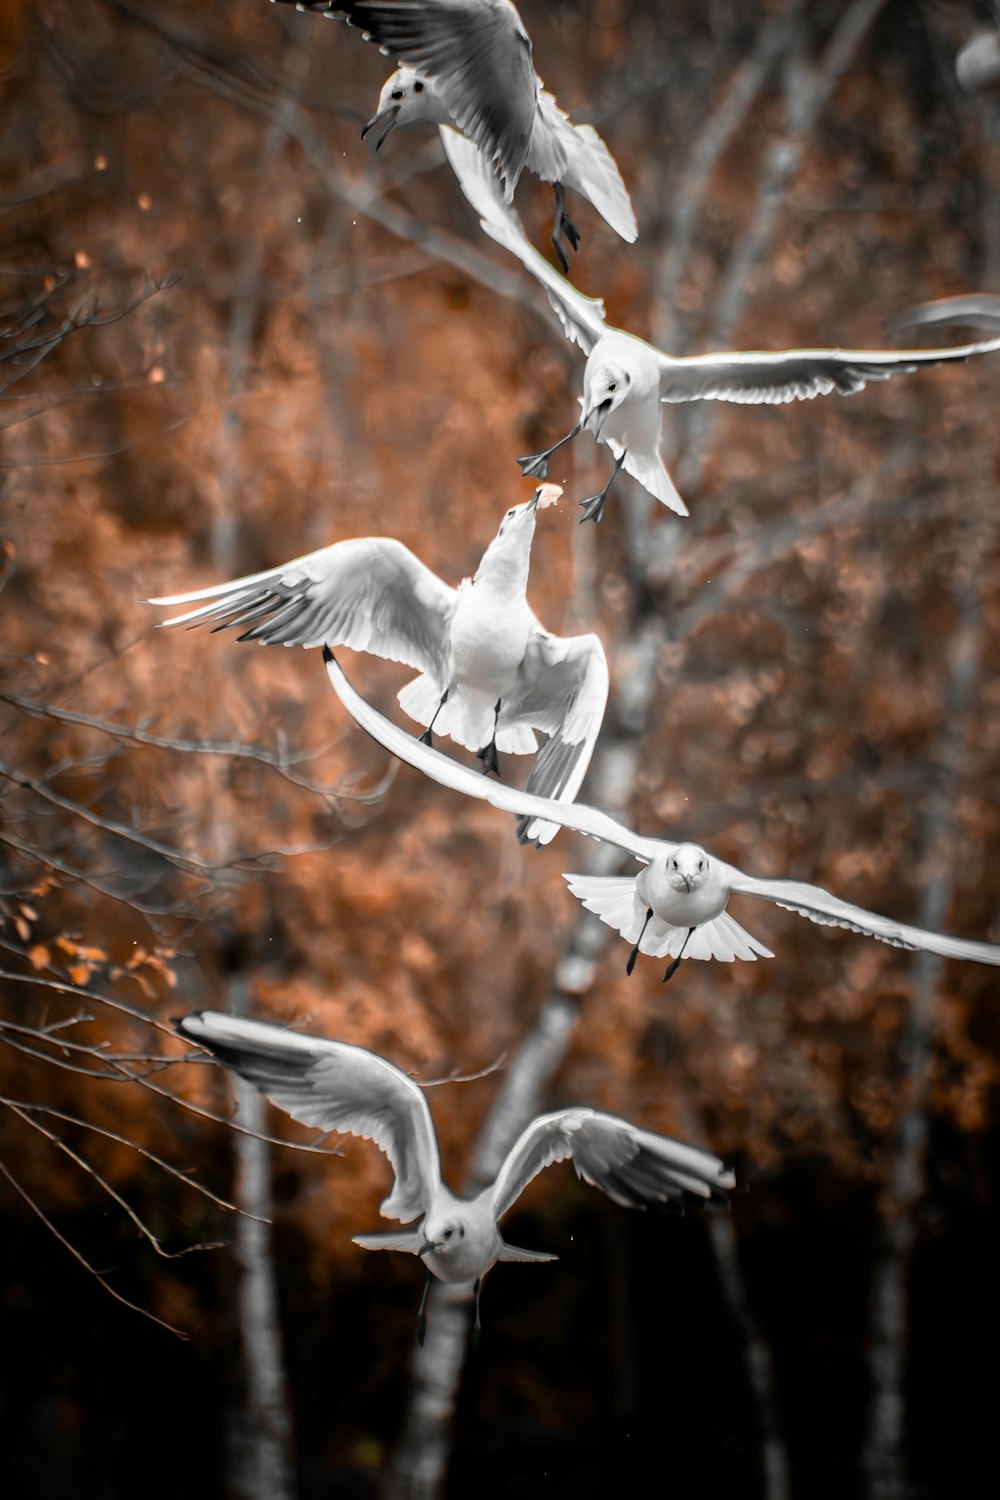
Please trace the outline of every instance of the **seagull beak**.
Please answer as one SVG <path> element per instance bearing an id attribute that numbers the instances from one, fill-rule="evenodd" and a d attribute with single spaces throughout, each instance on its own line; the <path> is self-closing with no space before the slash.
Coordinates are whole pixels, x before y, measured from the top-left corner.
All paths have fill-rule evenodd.
<path id="1" fill-rule="evenodd" d="M 417 1253 L 420 1258 L 431 1252 L 437 1250 L 441 1247 L 437 1242 L 426 1240 L 418 1249 Z"/>
<path id="2" fill-rule="evenodd" d="M 601 430 L 611 408 L 611 398 L 606 398 L 605 400 L 584 410 L 581 425 L 586 429 L 591 430 L 595 438 L 599 438 Z"/>
<path id="3" fill-rule="evenodd" d="M 371 130 L 384 120 L 388 118 L 388 122 L 376 142 L 376 150 L 380 149 L 386 138 L 396 124 L 399 111 L 399 105 L 394 105 L 377 113 L 366 123 L 361 132 L 361 137 L 363 141 Z"/>

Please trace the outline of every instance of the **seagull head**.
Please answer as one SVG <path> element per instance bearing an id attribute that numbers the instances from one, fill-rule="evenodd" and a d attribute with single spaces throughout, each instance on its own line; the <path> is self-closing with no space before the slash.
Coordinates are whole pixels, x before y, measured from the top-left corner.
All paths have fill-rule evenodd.
<path id="1" fill-rule="evenodd" d="M 453 1218 L 443 1217 L 436 1220 L 427 1222 L 424 1227 L 424 1240 L 417 1252 L 420 1257 L 432 1253 L 440 1257 L 446 1257 L 457 1249 L 464 1242 L 466 1231 L 464 1225 Z"/>
<path id="2" fill-rule="evenodd" d="M 551 490 L 553 485 L 540 486 L 530 501 L 508 509 L 495 536 L 483 555 L 473 581 L 478 582 L 487 575 L 506 580 L 511 574 L 511 583 L 515 580 L 520 587 L 526 587 L 531 548 L 535 532 L 538 509 L 543 492 Z"/>
<path id="3" fill-rule="evenodd" d="M 376 112 L 363 128 L 361 134 L 363 140 L 373 128 L 385 121 L 385 125 L 376 142 L 376 149 L 380 148 L 388 135 L 395 127 L 417 119 L 437 119 L 444 123 L 449 118 L 441 109 L 430 83 L 410 67 L 402 67 L 390 76 L 381 89 Z"/>
<path id="4" fill-rule="evenodd" d="M 624 402 L 630 391 L 631 377 L 628 371 L 619 364 L 605 363 L 590 371 L 587 376 L 583 401 L 582 424 L 598 439 L 608 417 Z"/>
<path id="5" fill-rule="evenodd" d="M 676 846 L 666 859 L 666 871 L 668 883 L 678 892 L 685 891 L 690 893 L 700 888 L 708 878 L 710 870 L 710 859 L 705 850 L 697 845 L 688 843 Z"/>

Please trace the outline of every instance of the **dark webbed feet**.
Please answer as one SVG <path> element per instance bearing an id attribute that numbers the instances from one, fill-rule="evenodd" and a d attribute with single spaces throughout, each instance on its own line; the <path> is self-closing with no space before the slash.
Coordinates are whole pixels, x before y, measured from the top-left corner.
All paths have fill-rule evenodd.
<path id="1" fill-rule="evenodd" d="M 564 242 L 568 241 L 574 251 L 579 250 L 580 234 L 566 213 L 564 201 L 564 189 L 561 181 L 553 184 L 556 202 L 556 210 L 551 240 L 564 275 L 568 275 L 570 268 L 569 259 L 564 248 Z"/>
<path id="2" fill-rule="evenodd" d="M 432 1278 L 432 1272 L 427 1268 L 424 1286 L 418 1310 L 417 1325 L 417 1334 L 419 1346 L 423 1347 L 426 1333 L 426 1320 L 425 1309 Z"/>
<path id="3" fill-rule="evenodd" d="M 470 1337 L 470 1352 L 475 1352 L 478 1346 L 481 1332 L 480 1307 L 481 1278 L 477 1278 L 474 1285 L 474 1319 Z"/>
<path id="4" fill-rule="evenodd" d="M 651 908 L 647 908 L 644 922 L 638 938 L 630 953 L 626 966 L 626 974 L 631 977 L 640 949 L 640 945 L 648 925 L 654 914 Z"/>
<path id="5" fill-rule="evenodd" d="M 493 772 L 500 779 L 500 766 L 495 739 L 476 753 L 481 762 L 484 776 Z"/>
<path id="6" fill-rule="evenodd" d="M 668 982 L 673 976 L 677 970 L 683 958 L 686 947 L 695 929 L 691 926 L 688 930 L 680 949 L 676 956 L 669 965 L 664 975 L 663 983 Z"/>
<path id="7" fill-rule="evenodd" d="M 580 504 L 584 511 L 580 524 L 590 519 L 598 524 L 603 520 L 607 499 L 613 483 L 621 469 L 626 455 L 624 450 L 616 461 L 613 469 L 601 491 L 597 495 L 581 500 Z"/>
<path id="8" fill-rule="evenodd" d="M 548 475 L 548 458 L 552 450 L 547 451 L 534 455 L 521 456 L 516 460 L 521 467 L 522 477 L 536 477 L 542 480 L 546 479 Z"/>

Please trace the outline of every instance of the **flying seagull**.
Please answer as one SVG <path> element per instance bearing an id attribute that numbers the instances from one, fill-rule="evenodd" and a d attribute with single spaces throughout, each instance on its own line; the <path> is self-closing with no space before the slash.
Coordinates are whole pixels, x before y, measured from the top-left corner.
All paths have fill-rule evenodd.
<path id="1" fill-rule="evenodd" d="M 572 893 L 632 945 L 626 971 L 631 975 L 638 953 L 672 958 L 663 979 L 671 978 L 683 957 L 728 962 L 774 956 L 759 940 L 743 929 L 727 911 L 731 895 L 760 897 L 825 926 L 842 927 L 900 948 L 925 950 L 939 955 L 1000 966 L 1000 946 L 939 934 L 890 919 L 844 901 L 820 887 L 792 879 L 754 877 L 720 860 L 698 845 L 640 836 L 602 811 L 580 803 L 563 804 L 490 782 L 428 747 L 418 744 L 381 715 L 352 688 L 331 652 L 323 652 L 332 686 L 354 720 L 385 748 L 441 784 L 489 803 L 518 817 L 518 840 L 528 842 L 539 819 L 558 821 L 564 826 L 630 852 L 644 866 L 637 874 L 621 877 L 564 874 Z"/>
<path id="2" fill-rule="evenodd" d="M 601 493 L 583 500 L 584 518 L 601 521 L 612 482 L 622 467 L 650 493 L 679 515 L 689 514 L 661 458 L 662 404 L 712 399 L 742 404 L 781 404 L 836 392 L 845 396 L 864 389 L 866 383 L 912 372 L 921 367 L 961 361 L 1000 349 L 1000 338 L 948 348 L 889 350 L 800 349 L 769 351 L 724 352 L 680 357 L 669 355 L 637 337 L 606 324 L 603 301 L 582 295 L 529 244 L 516 213 L 502 201 L 479 156 L 460 135 L 446 128 L 441 131 L 446 152 L 465 195 L 479 215 L 483 231 L 512 253 L 542 285 L 568 338 L 586 353 L 581 417 L 569 433 L 543 452 L 519 459 L 524 474 L 546 478 L 550 456 L 584 429 L 609 448 L 617 462 Z"/>
<path id="3" fill-rule="evenodd" d="M 399 703 L 410 716 L 427 727 L 423 739 L 430 745 L 433 728 L 478 754 L 485 772 L 499 773 L 498 751 L 527 755 L 537 751 L 536 729 L 549 737 L 530 771 L 527 786 L 541 795 L 573 799 L 584 779 L 605 710 L 609 687 L 606 655 L 596 634 L 560 637 L 545 630 L 527 604 L 526 591 L 537 512 L 559 500 L 559 486 L 540 485 L 531 501 L 508 509 L 474 576 L 455 589 L 446 584 L 401 543 L 388 537 L 344 540 L 270 570 L 211 587 L 145 601 L 163 607 L 195 605 L 163 625 L 213 623 L 216 630 L 245 627 L 238 640 L 306 647 L 341 644 L 415 667 L 422 674 L 399 690 Z M 543 843 L 555 837 L 559 825 L 553 821 L 533 835 Z"/>
<path id="4" fill-rule="evenodd" d="M 404 64 L 384 82 L 375 115 L 365 124 L 362 137 L 381 124 L 378 148 L 394 127 L 419 119 L 455 125 L 479 150 L 501 179 L 509 202 L 524 167 L 554 187 L 557 207 L 552 242 L 564 271 L 570 268 L 564 242 L 577 249 L 580 235 L 565 211 L 564 192 L 567 187 L 588 199 L 618 235 L 631 244 L 638 234 L 630 199 L 615 162 L 603 140 L 590 125 L 575 126 L 544 87 L 533 66 L 531 42 L 514 5 L 507 0 L 342 0 L 281 0 L 332 19 L 346 19 L 386 54 Z"/>
<path id="5" fill-rule="evenodd" d="M 358 1046 L 213 1011 L 201 1011 L 173 1021 L 178 1033 L 212 1053 L 295 1119 L 307 1125 L 370 1139 L 387 1155 L 396 1177 L 392 1189 L 381 1205 L 381 1214 L 409 1225 L 406 1229 L 357 1235 L 352 1242 L 366 1249 L 403 1251 L 421 1257 L 427 1273 L 418 1315 L 418 1339 L 424 1342 L 426 1297 L 432 1276 L 450 1284 L 474 1283 L 475 1302 L 473 1345 L 478 1339 L 481 1278 L 499 1261 L 553 1261 L 557 1256 L 507 1245 L 498 1225 L 528 1184 L 545 1166 L 571 1158 L 578 1176 L 626 1207 L 718 1200 L 734 1185 L 734 1176 L 715 1155 L 637 1127 L 620 1118 L 588 1108 L 572 1108 L 537 1117 L 515 1141 L 494 1182 L 469 1199 L 454 1194 L 442 1180 L 438 1144 L 426 1097 L 419 1086 L 385 1058 Z"/>

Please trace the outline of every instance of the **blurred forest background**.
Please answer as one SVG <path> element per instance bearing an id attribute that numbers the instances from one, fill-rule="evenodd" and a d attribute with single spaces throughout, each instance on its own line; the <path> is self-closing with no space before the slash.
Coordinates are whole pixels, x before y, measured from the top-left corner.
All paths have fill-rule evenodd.
<path id="1" fill-rule="evenodd" d="M 0 1197 L 4 1206 L 1 1405 L 4 1494 L 31 1497 L 507 1495 L 947 1496 L 982 1492 L 995 1463 L 1000 1040 L 997 971 L 899 952 L 756 903 L 733 910 L 778 956 L 755 964 L 685 963 L 666 990 L 652 960 L 625 978 L 626 947 L 579 910 L 559 875 L 609 856 L 566 833 L 540 853 L 516 846 L 511 820 L 419 780 L 347 723 L 315 653 L 264 651 L 203 632 L 159 632 L 144 599 L 264 568 L 343 537 L 392 534 L 453 584 L 473 569 L 505 508 L 532 493 L 513 461 L 566 431 L 583 372 L 536 285 L 480 233 L 430 129 L 394 133 L 378 156 L 358 137 L 390 65 L 349 29 L 258 0 L 0 0 L 3 587 Z M 530 598 L 553 630 L 598 629 L 611 658 L 611 709 L 584 794 L 645 832 L 694 839 L 758 874 L 796 875 L 899 919 L 1000 942 L 1000 584 L 998 538 L 1000 357 L 784 409 L 671 408 L 665 453 L 693 514 L 680 522 L 622 480 L 602 527 L 577 527 L 575 503 L 604 477 L 607 454 L 583 438 L 552 468 L 567 497 L 539 520 Z M 895 317 L 926 298 L 1000 286 L 1000 96 L 960 91 L 953 56 L 991 13 L 971 0 L 524 0 L 537 69 L 575 120 L 598 125 L 630 186 L 641 238 L 626 248 L 583 201 L 570 206 L 584 239 L 571 275 L 621 325 L 675 350 L 886 343 Z M 352 1247 L 350 1234 L 376 1227 L 389 1169 L 375 1148 L 349 1141 L 340 1157 L 305 1154 L 230 1129 L 231 1081 L 169 1034 L 168 1017 L 206 1004 L 288 1022 L 379 1050 L 422 1080 L 448 1080 L 430 1094 L 450 1181 L 475 1183 L 535 1110 L 587 1102 L 720 1151 L 746 1184 L 728 1216 L 629 1215 L 558 1167 L 539 1180 L 504 1226 L 512 1241 L 559 1253 L 558 1266 L 503 1265 L 485 1284 L 480 1351 L 465 1361 L 466 1306 L 435 1295 L 426 1350 L 414 1344 L 421 1266 Z M 394 716 L 405 670 L 344 654 L 351 681 Z M 516 202 L 534 240 L 547 251 L 552 190 L 525 176 Z M 311 1142 L 284 1118 L 242 1102 L 248 1130 Z M 273 1233 L 198 1192 L 187 1178 L 274 1221 Z"/>

